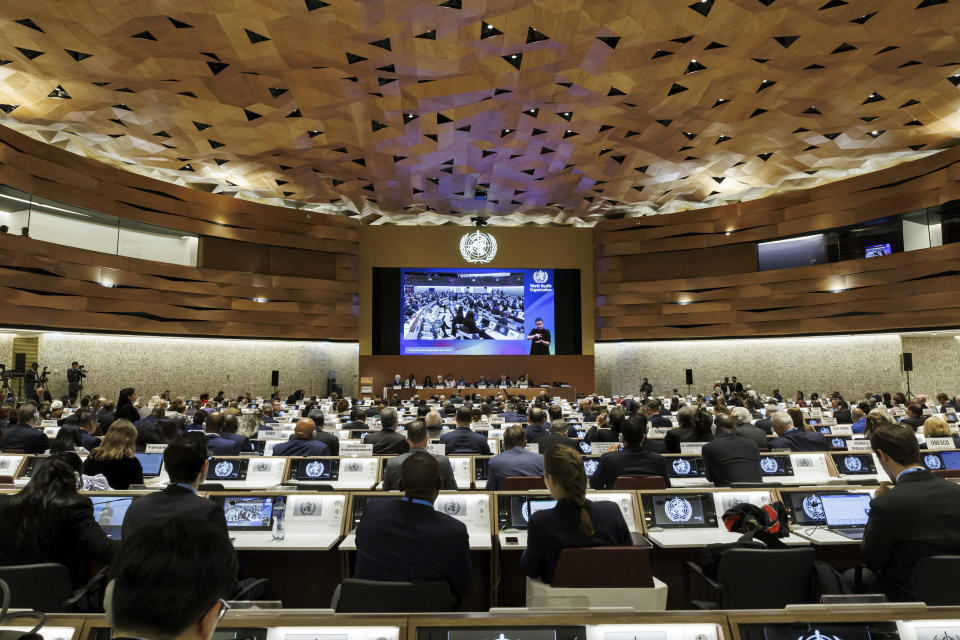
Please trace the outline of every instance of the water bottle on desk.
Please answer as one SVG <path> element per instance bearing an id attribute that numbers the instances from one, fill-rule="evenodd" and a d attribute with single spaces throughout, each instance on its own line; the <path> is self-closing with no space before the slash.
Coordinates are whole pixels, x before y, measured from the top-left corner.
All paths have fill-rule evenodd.
<path id="1" fill-rule="evenodd" d="M 282 542 L 285 538 L 285 512 L 286 508 L 285 501 L 285 497 L 276 497 L 274 501 L 273 513 L 274 519 L 272 530 L 272 540 L 276 542 Z"/>

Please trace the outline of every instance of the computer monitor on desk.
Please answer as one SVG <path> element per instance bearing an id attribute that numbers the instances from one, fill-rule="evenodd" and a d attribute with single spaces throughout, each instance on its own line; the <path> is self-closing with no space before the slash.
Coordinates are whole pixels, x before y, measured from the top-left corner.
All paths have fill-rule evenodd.
<path id="1" fill-rule="evenodd" d="M 921 462 L 927 469 L 932 471 L 945 470 L 955 470 L 960 469 L 960 451 L 942 450 L 940 451 L 921 451 Z"/>
<path id="2" fill-rule="evenodd" d="M 867 524 L 871 498 L 868 494 L 850 493 L 843 494 L 830 494 L 821 496 L 821 500 L 827 527 L 833 532 L 853 540 L 860 540 L 863 536 L 864 529 Z"/>
<path id="3" fill-rule="evenodd" d="M 380 467 L 380 458 L 372 456 L 365 457 L 324 457 L 290 458 L 285 483 L 300 485 L 328 485 L 335 489 L 359 489 L 366 490 L 374 488 L 378 481 L 378 474 Z"/>
<path id="4" fill-rule="evenodd" d="M 828 482 L 831 477 L 831 471 L 824 453 L 820 452 L 783 452 L 761 453 L 760 463 L 763 482 L 792 485 L 816 485 Z"/>
<path id="5" fill-rule="evenodd" d="M 249 461 L 238 458 L 218 458 L 214 457 L 209 460 L 207 476 L 208 481 L 222 482 L 225 481 L 242 481 L 246 479 Z"/>
<path id="6" fill-rule="evenodd" d="M 238 457 L 211 457 L 208 464 L 207 482 L 223 484 L 225 488 L 265 489 L 281 484 L 287 464 L 287 458 L 279 457 L 264 457 L 260 458 Z"/>
<path id="7" fill-rule="evenodd" d="M 211 493 L 209 497 L 222 503 L 229 534 L 234 545 L 237 549 L 324 550 L 332 548 L 340 539 L 346 500 L 346 495 L 341 493 L 316 493 L 302 492 L 287 494 L 270 492 L 257 494 Z"/>
<path id="8" fill-rule="evenodd" d="M 677 487 L 688 486 L 700 486 L 710 484 L 705 477 L 705 470 L 701 456 L 697 455 L 684 455 L 664 455 L 671 486 Z"/>
<path id="9" fill-rule="evenodd" d="M 90 499 L 93 504 L 93 516 L 110 539 L 121 540 L 121 530 L 124 518 L 135 497 L 136 496 L 98 495 L 89 495 Z"/>
<path id="10" fill-rule="evenodd" d="M 641 494 L 641 501 L 644 519 L 648 531 L 655 529 L 698 528 L 704 528 L 715 529 L 718 524 L 713 497 L 711 493 L 645 493 Z"/>
<path id="11" fill-rule="evenodd" d="M 531 516 L 540 510 L 553 508 L 557 501 L 547 492 L 496 492 L 494 496 L 496 503 L 497 532 L 501 549 L 508 550 L 521 550 L 526 548 L 527 532 Z M 635 544 L 650 544 L 641 536 L 636 507 L 636 496 L 635 492 L 599 491 L 587 491 L 586 498 L 594 502 L 601 501 L 609 501 L 617 504 L 634 539 Z"/>
<path id="12" fill-rule="evenodd" d="M 140 461 L 142 469 L 142 474 L 144 478 L 154 478 L 159 476 L 161 472 L 163 464 L 163 453 L 135 453 L 135 457 Z"/>
<path id="13" fill-rule="evenodd" d="M 832 452 L 831 456 L 839 477 L 851 483 L 867 483 L 890 480 L 880 465 L 874 453 L 870 452 Z"/>

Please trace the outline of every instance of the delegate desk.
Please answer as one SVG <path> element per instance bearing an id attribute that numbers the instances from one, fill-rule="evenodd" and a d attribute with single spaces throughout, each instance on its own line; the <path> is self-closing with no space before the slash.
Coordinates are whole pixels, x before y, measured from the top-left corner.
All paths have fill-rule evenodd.
<path id="1" fill-rule="evenodd" d="M 208 498 L 222 504 L 227 525 L 234 547 L 239 550 L 279 550 L 283 551 L 314 550 L 331 550 L 340 540 L 347 497 L 344 493 L 320 493 L 300 492 L 294 493 L 272 492 L 240 493 L 214 492 L 207 494 Z M 282 522 L 277 517 L 283 513 Z"/>
<path id="2" fill-rule="evenodd" d="M 465 595 L 462 609 L 469 611 L 485 611 L 491 606 L 490 589 L 493 579 L 492 544 L 493 526 L 490 493 L 441 492 L 435 503 L 435 510 L 445 513 L 463 522 L 468 531 L 472 570 L 472 583 L 469 592 Z M 347 519 L 344 525 L 344 537 L 338 549 L 344 553 L 344 575 L 352 576 L 354 572 L 356 549 L 356 531 L 366 505 L 369 499 L 400 499 L 400 492 L 357 492 L 351 493 Z M 424 540 L 424 547 L 429 550 L 429 541 Z"/>
<path id="3" fill-rule="evenodd" d="M 760 462 L 762 481 L 766 483 L 788 485 L 814 485 L 840 481 L 835 476 L 837 471 L 828 461 L 825 452 L 813 453 L 761 453 Z M 701 455 L 696 454 L 662 454 L 666 462 L 671 487 L 709 487 L 714 485 L 706 479 L 706 474 Z"/>
<path id="4" fill-rule="evenodd" d="M 779 491 L 780 498 L 786 508 L 792 533 L 808 540 L 816 546 L 845 545 L 859 547 L 859 541 L 836 533 L 829 528 L 822 503 L 822 495 L 833 495 L 861 494 L 873 498 L 874 489 L 852 487 L 848 488 L 838 488 L 805 487 L 801 488 L 784 488 Z"/>
<path id="5" fill-rule="evenodd" d="M 448 397 L 455 393 L 472 395 L 478 394 L 484 397 L 501 393 L 505 396 L 521 396 L 528 400 L 538 397 L 541 393 L 546 392 L 550 398 L 558 397 L 569 402 L 575 402 L 577 398 L 576 389 L 571 387 L 538 387 L 522 388 L 510 387 L 504 388 L 491 386 L 486 388 L 469 387 L 447 388 L 397 388 L 386 386 L 382 398 L 388 398 L 395 394 L 402 401 L 410 400 L 415 395 L 425 400 L 434 395 L 444 395 Z"/>
<path id="6" fill-rule="evenodd" d="M 210 457 L 206 482 L 221 484 L 225 489 L 254 490 L 270 489 L 282 483 L 289 459 L 281 457 Z"/>
<path id="7" fill-rule="evenodd" d="M 474 456 L 466 455 L 453 455 L 448 456 L 456 483 L 458 491 L 469 491 L 472 487 L 472 481 L 474 473 Z M 382 488 L 383 476 L 388 462 L 393 456 L 383 456 L 383 462 L 380 468 L 380 472 L 377 477 L 375 487 Z M 444 455 L 444 446 L 440 444 L 431 444 L 427 446 L 429 452 Z M 479 485 L 476 489 L 483 489 Z M 363 487 L 369 489 L 373 487 Z"/>
<path id="8" fill-rule="evenodd" d="M 727 616 L 732 633 L 732 640 L 853 640 L 940 640 L 957 637 L 960 632 L 960 607 L 929 607 L 892 604 L 879 605 L 847 605 L 788 607 L 784 610 L 729 611 Z"/>
<path id="9" fill-rule="evenodd" d="M 380 457 L 291 457 L 285 471 L 283 484 L 306 488 L 328 486 L 336 490 L 351 489 L 369 490 L 376 487 L 379 480 L 380 466 Z"/>
<path id="10" fill-rule="evenodd" d="M 333 615 L 332 610 L 314 608 L 298 610 L 231 609 L 219 623 L 213 637 L 218 640 L 234 639 L 239 640 L 407 640 L 407 621 L 398 614 L 377 616 L 363 615 Z M 88 615 L 84 635 L 75 636 L 73 640 L 110 640 L 111 635 L 104 615 Z M 325 608 L 330 605 L 328 601 L 320 604 Z M 43 640 L 57 640 L 52 637 Z M 72 640 L 66 636 L 62 640 Z"/>

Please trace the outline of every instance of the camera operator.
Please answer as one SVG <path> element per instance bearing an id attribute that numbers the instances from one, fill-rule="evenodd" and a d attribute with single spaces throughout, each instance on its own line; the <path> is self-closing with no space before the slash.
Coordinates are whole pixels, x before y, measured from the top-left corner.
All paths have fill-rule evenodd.
<path id="1" fill-rule="evenodd" d="M 30 368 L 25 372 L 24 379 L 24 393 L 26 401 L 31 402 L 36 400 L 37 393 L 36 389 L 40 381 L 40 374 L 38 370 L 39 366 L 38 362 L 33 362 Z"/>
<path id="2" fill-rule="evenodd" d="M 71 368 L 67 370 L 68 392 L 70 405 L 75 405 L 77 397 L 80 393 L 83 387 L 83 379 L 86 375 L 84 368 L 76 361 L 71 362 Z"/>

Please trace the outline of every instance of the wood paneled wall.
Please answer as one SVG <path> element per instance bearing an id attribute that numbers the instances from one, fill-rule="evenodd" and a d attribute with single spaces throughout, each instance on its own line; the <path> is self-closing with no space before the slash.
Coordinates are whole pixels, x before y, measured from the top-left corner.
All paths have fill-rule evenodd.
<path id="1" fill-rule="evenodd" d="M 276 276 L 181 266 L 83 250 L 7 234 L 0 234 L 0 321 L 3 325 L 175 335 L 348 340 L 357 340 L 358 282 Z M 253 298 L 266 298 L 268 302 L 256 302 Z"/>
<path id="2" fill-rule="evenodd" d="M 267 206 L 191 189 L 129 173 L 37 141 L 0 126 L 0 181 L 29 193 L 112 215 L 206 236 L 201 243 L 205 254 L 198 268 L 137 259 L 67 247 L 12 235 L 0 234 L 0 322 L 5 325 L 174 335 L 351 340 L 358 339 L 358 226 L 355 221 L 340 217 Z"/>
<path id="3" fill-rule="evenodd" d="M 595 228 L 598 340 L 616 340 L 836 333 L 956 326 L 960 323 L 960 299 L 953 293 L 960 289 L 960 245 L 955 244 L 887 256 L 806 267 L 758 272 L 745 259 L 754 242 L 819 231 L 932 206 L 960 197 L 960 147 L 907 164 L 812 189 L 734 205 L 667 215 L 602 222 Z M 734 264 L 747 266 L 732 274 L 728 268 Z M 681 267 L 687 272 L 683 278 L 677 275 Z"/>

